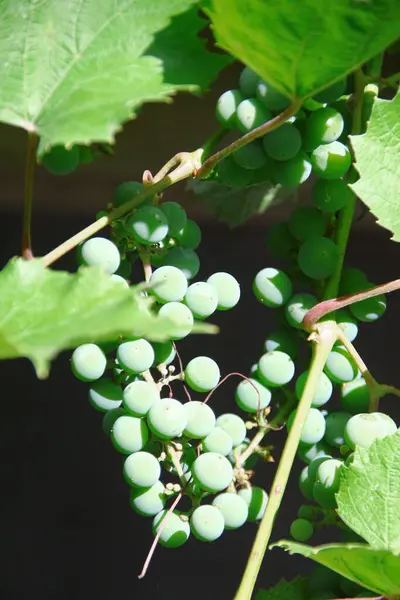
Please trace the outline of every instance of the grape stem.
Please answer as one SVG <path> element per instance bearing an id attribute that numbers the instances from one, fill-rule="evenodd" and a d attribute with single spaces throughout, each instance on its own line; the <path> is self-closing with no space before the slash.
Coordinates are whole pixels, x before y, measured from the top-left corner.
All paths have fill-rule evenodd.
<path id="1" fill-rule="evenodd" d="M 30 260 L 34 258 L 32 250 L 31 233 L 31 228 L 32 206 L 35 168 L 36 162 L 36 148 L 38 138 L 36 134 L 32 132 L 28 132 L 27 145 L 26 165 L 25 170 L 25 191 L 24 196 L 23 219 L 22 242 L 22 249 L 21 253 L 23 258 Z"/>
<path id="2" fill-rule="evenodd" d="M 258 399 L 258 406 L 260 406 L 260 393 L 256 386 L 251 380 L 250 378 L 241 373 L 237 372 L 231 372 L 222 378 L 214 388 L 210 391 L 206 397 L 203 402 L 206 404 L 210 398 L 220 385 L 222 385 L 226 380 L 232 376 L 238 376 L 242 378 L 244 380 L 248 381 L 250 384 L 256 391 Z"/>
<path id="3" fill-rule="evenodd" d="M 303 99 L 297 98 L 293 100 L 290 106 L 281 113 L 260 126 L 254 129 L 233 142 L 221 150 L 215 153 L 205 160 L 196 174 L 196 178 L 205 179 L 219 162 L 240 148 L 248 144 L 256 139 L 277 128 L 287 121 L 291 117 L 296 114 L 301 106 Z"/>
<path id="4" fill-rule="evenodd" d="M 336 335 L 333 322 L 327 321 L 318 325 L 316 331 L 309 337 L 313 344 L 313 352 L 308 377 L 280 460 L 270 492 L 269 499 L 265 513 L 261 521 L 246 567 L 244 574 L 234 600 L 250 600 L 252 595 L 265 552 L 267 548 L 275 519 L 280 506 L 295 457 L 303 427 L 314 396 L 317 384 L 324 367 L 327 358 L 336 340 Z"/>

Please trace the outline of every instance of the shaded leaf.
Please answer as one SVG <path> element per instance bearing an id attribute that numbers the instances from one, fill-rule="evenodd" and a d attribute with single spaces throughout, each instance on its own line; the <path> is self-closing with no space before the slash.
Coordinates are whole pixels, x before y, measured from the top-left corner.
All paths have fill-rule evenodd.
<path id="1" fill-rule="evenodd" d="M 396 0 L 338 0 L 327 2 L 319 0 L 267 0 L 213 0 L 210 15 L 218 43 L 286 95 L 292 98 L 312 95 L 349 73 L 392 43 L 399 36 L 400 3 Z"/>
<path id="2" fill-rule="evenodd" d="M 307 578 L 299 577 L 290 581 L 283 579 L 274 586 L 266 590 L 258 590 L 255 600 L 308 600 L 309 596 L 307 586 Z"/>
<path id="3" fill-rule="evenodd" d="M 367 132 L 362 135 L 350 137 L 356 158 L 356 166 L 361 178 L 351 186 L 356 193 L 378 219 L 378 224 L 392 232 L 394 241 L 400 241 L 400 163 L 399 159 L 400 145 L 400 93 L 391 101 L 379 99 L 375 100 Z"/>

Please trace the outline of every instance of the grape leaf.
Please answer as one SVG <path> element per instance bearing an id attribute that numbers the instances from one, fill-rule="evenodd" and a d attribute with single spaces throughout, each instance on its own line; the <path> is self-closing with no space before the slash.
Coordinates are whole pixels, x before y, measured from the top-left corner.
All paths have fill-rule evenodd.
<path id="1" fill-rule="evenodd" d="M 303 97 L 312 95 L 349 73 L 366 61 L 383 50 L 399 36 L 400 5 L 399 0 L 338 0 L 327 2 L 319 0 L 267 0 L 213 0 L 211 9 L 208 13 L 213 23 L 213 30 L 219 45 L 228 51 L 289 97 Z"/>
<path id="2" fill-rule="evenodd" d="M 74 274 L 46 269 L 40 259 L 29 261 L 19 258 L 14 258 L 8 262 L 0 274 L 0 359 L 26 357 L 32 361 L 40 378 L 45 378 L 49 371 L 49 362 L 61 351 L 86 342 L 107 341 L 123 334 L 135 335 L 157 341 L 168 339 L 173 323 L 168 319 L 159 317 L 151 310 L 152 300 L 141 296 L 139 288 L 132 287 L 128 289 L 111 281 L 109 276 L 96 267 L 84 267 Z M 217 328 L 206 324 L 197 325 L 197 331 L 215 332 Z"/>
<path id="3" fill-rule="evenodd" d="M 261 214 L 270 208 L 283 202 L 293 190 L 287 188 L 283 188 L 279 185 L 265 184 L 254 186 L 234 188 L 211 181 L 193 180 L 188 180 L 187 189 L 195 193 L 199 200 L 204 203 L 213 214 L 220 220 L 227 223 L 232 229 L 243 223 L 255 214 Z"/>
<path id="4" fill-rule="evenodd" d="M 309 600 L 309 596 L 307 588 L 307 579 L 302 577 L 297 577 L 296 579 L 289 581 L 283 579 L 274 586 L 266 590 L 258 590 L 256 595 L 255 600 Z"/>
<path id="5" fill-rule="evenodd" d="M 367 541 L 373 548 L 388 549 L 400 553 L 400 430 L 394 434 L 374 441 L 368 449 L 357 448 L 353 456 L 352 462 L 343 468 L 339 491 L 336 496 L 338 504 L 338 513 L 341 519 L 353 530 Z"/>
<path id="6" fill-rule="evenodd" d="M 179 89 L 198 89 L 207 85 L 227 62 L 227 57 L 206 51 L 205 42 L 196 36 L 206 23 L 197 17 L 198 0 L 66 0 L 55 2 L 51 0 L 4 0 L 1 4 L 0 35 L 0 121 L 37 133 L 41 137 L 39 156 L 51 145 L 96 142 L 112 142 L 120 124 L 134 116 L 135 109 L 144 102 L 167 100 Z"/>
<path id="7" fill-rule="evenodd" d="M 270 547 L 278 547 L 288 550 L 290 554 L 300 554 L 317 562 L 329 568 L 350 580 L 380 595 L 387 597 L 397 597 L 400 593 L 400 557 L 388 550 L 380 550 L 374 549 L 367 545 L 357 544 L 328 544 L 317 547 L 313 547 L 285 540 L 281 540 Z"/>
<path id="8" fill-rule="evenodd" d="M 378 219 L 378 224 L 392 232 L 394 241 L 400 241 L 400 199 L 399 195 L 400 183 L 400 163 L 399 159 L 400 145 L 400 93 L 391 101 L 379 99 L 375 100 L 368 128 L 365 134 L 357 136 L 349 136 L 356 156 L 356 166 L 361 178 L 351 186 L 356 193 Z"/>

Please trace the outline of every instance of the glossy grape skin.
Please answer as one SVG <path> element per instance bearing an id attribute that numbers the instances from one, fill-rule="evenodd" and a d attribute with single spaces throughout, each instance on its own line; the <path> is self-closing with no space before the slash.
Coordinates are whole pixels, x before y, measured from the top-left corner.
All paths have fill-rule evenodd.
<path id="1" fill-rule="evenodd" d="M 337 246 L 331 239 L 324 237 L 313 237 L 302 244 L 299 250 L 298 259 L 298 263 L 301 270 L 306 276 L 312 279 L 319 280 L 325 279 L 331 276 L 335 270 L 339 257 L 339 251 Z"/>
<path id="2" fill-rule="evenodd" d="M 282 306 L 288 301 L 292 294 L 293 288 L 291 281 L 287 275 L 283 271 L 273 268 L 267 267 L 258 272 L 253 283 L 253 291 L 258 300 L 263 304 L 274 308 Z"/>
<path id="3" fill-rule="evenodd" d="M 268 109 L 274 112 L 280 112 L 289 107 L 291 102 L 289 98 L 281 93 L 268 83 L 263 81 L 259 81 L 256 87 L 255 95 L 266 107 Z"/>
<path id="4" fill-rule="evenodd" d="M 303 426 L 300 440 L 303 444 L 312 445 L 320 441 L 324 436 L 326 428 L 326 425 L 324 417 L 318 409 L 314 408 L 310 408 Z M 287 427 L 290 432 L 290 430 L 297 411 L 293 411 L 288 418 Z"/>
<path id="5" fill-rule="evenodd" d="M 144 420 L 132 416 L 124 415 L 118 418 L 114 423 L 111 433 L 111 438 L 116 449 L 125 454 L 130 454 L 143 449 L 148 440 L 148 429 Z"/>
<path id="6" fill-rule="evenodd" d="M 240 89 L 245 96 L 249 98 L 256 96 L 257 85 L 260 81 L 260 77 L 253 71 L 249 67 L 245 67 L 242 71 L 239 80 L 239 85 Z"/>
<path id="7" fill-rule="evenodd" d="M 181 270 L 172 266 L 163 266 L 156 269 L 152 274 L 148 283 L 152 286 L 151 292 L 156 298 L 158 302 L 163 303 L 174 301 L 181 301 L 184 297 L 187 291 L 188 287 L 187 279 Z"/>
<path id="8" fill-rule="evenodd" d="M 373 322 L 381 317 L 385 313 L 386 309 L 386 299 L 384 295 L 380 295 L 370 298 L 369 298 L 353 304 L 349 306 L 349 310 L 355 318 L 362 322 Z M 372 284 L 371 284 L 366 287 L 372 287 Z"/>
<path id="9" fill-rule="evenodd" d="M 318 467 L 315 480 L 313 487 L 313 498 L 324 508 L 335 508 L 336 504 L 335 493 L 339 490 L 340 480 L 340 475 L 343 462 L 337 459 L 329 459 L 325 461 Z"/>
<path id="10" fill-rule="evenodd" d="M 248 522 L 254 522 L 260 520 L 264 514 L 269 500 L 268 495 L 263 489 L 257 486 L 250 486 L 250 487 L 239 490 L 238 495 L 247 503 L 248 507 Z"/>
<path id="11" fill-rule="evenodd" d="M 325 373 L 321 373 L 321 374 L 317 383 L 314 395 L 312 401 L 312 406 L 317 408 L 327 403 L 331 397 L 333 392 L 333 386 L 330 380 Z M 298 377 L 295 385 L 295 389 L 296 397 L 300 400 L 306 383 L 309 371 L 305 371 Z"/>
<path id="12" fill-rule="evenodd" d="M 353 414 L 364 413 L 368 412 L 370 401 L 370 391 L 363 377 L 346 383 L 341 386 L 340 400 L 342 408 L 349 413 Z"/>
<path id="13" fill-rule="evenodd" d="M 182 230 L 175 235 L 175 239 L 179 242 L 180 246 L 190 250 L 196 249 L 199 245 L 201 241 L 201 231 L 199 227 L 196 222 L 191 219 L 187 219 L 186 223 Z"/>
<path id="14" fill-rule="evenodd" d="M 41 161 L 44 167 L 51 173 L 55 175 L 66 175 L 75 171 L 79 164 L 79 148 L 75 145 L 68 149 L 65 147 L 60 145 L 56 145 L 43 155 Z"/>
<path id="15" fill-rule="evenodd" d="M 383 420 L 380 416 L 381 413 L 361 413 L 351 417 L 346 425 L 345 432 L 345 440 L 348 447 L 353 450 L 357 446 L 368 449 L 375 439 L 382 438 L 396 432 L 397 427 L 394 421 L 386 415 Z"/>
<path id="16" fill-rule="evenodd" d="M 266 122 L 271 118 L 271 114 L 260 101 L 255 98 L 250 98 L 241 102 L 238 106 L 236 112 L 236 124 L 239 130 L 243 133 L 247 133 L 258 127 Z"/>
<path id="17" fill-rule="evenodd" d="M 288 223 L 288 228 L 291 235 L 299 241 L 304 242 L 312 238 L 323 236 L 326 230 L 326 219 L 319 210 L 313 207 L 302 206 L 295 209 L 291 214 Z"/>
<path id="18" fill-rule="evenodd" d="M 254 142 L 248 144 L 237 150 L 232 154 L 232 158 L 239 167 L 253 171 L 260 168 L 264 166 L 267 161 L 267 158 L 264 151 L 263 152 L 263 147 L 259 140 L 255 140 Z"/>
<path id="19" fill-rule="evenodd" d="M 300 474 L 299 481 L 299 487 L 302 494 L 309 500 L 313 500 L 313 487 L 316 480 L 317 471 L 320 465 L 324 462 L 332 458 L 332 457 L 328 455 L 324 455 L 316 458 L 311 461 L 307 466 L 303 468 Z"/>
<path id="20" fill-rule="evenodd" d="M 216 418 L 212 409 L 208 405 L 203 402 L 196 401 L 193 401 L 183 404 L 187 422 L 184 431 L 185 435 L 194 439 L 201 439 L 206 437 L 210 434 L 214 427 L 216 422 Z"/>
<path id="21" fill-rule="evenodd" d="M 231 530 L 232 529 L 236 529 L 242 526 L 247 520 L 249 511 L 247 503 L 239 494 L 227 492 L 220 494 L 213 499 L 212 505 L 220 511 L 223 517 L 225 529 Z"/>
<path id="22" fill-rule="evenodd" d="M 343 95 L 346 91 L 347 83 L 347 79 L 342 79 L 337 81 L 319 92 L 313 97 L 315 101 L 329 104 L 334 102 Z"/>
<path id="23" fill-rule="evenodd" d="M 299 444 L 297 453 L 298 457 L 305 463 L 310 464 L 314 459 L 322 457 L 330 457 L 331 450 L 327 443 L 323 439 L 313 445 Z"/>
<path id="24" fill-rule="evenodd" d="M 168 225 L 168 236 L 175 237 L 185 226 L 187 221 L 187 217 L 186 213 L 184 209 L 181 205 L 176 202 L 168 201 L 170 202 L 164 202 L 158 206 L 162 212 L 163 212 L 167 219 Z"/>
<path id="25" fill-rule="evenodd" d="M 288 384 L 294 376 L 295 368 L 293 361 L 289 355 L 283 352 L 277 351 L 265 353 L 260 359 L 258 363 L 258 369 L 257 374 L 262 383 L 268 387 L 277 387 Z"/>
<path id="26" fill-rule="evenodd" d="M 296 127 L 289 123 L 284 123 L 282 126 L 266 134 L 263 138 L 263 144 L 266 154 L 275 160 L 282 161 L 286 161 L 293 158 L 300 150 L 302 143 L 301 135 Z"/>
<path id="27" fill-rule="evenodd" d="M 346 146 L 340 142 L 335 141 L 329 144 L 324 144 L 319 146 L 312 152 L 310 160 L 315 174 L 322 178 L 329 179 L 336 179 L 344 176 L 349 169 L 352 161 L 350 152 Z"/>
<path id="28" fill-rule="evenodd" d="M 217 418 L 216 425 L 222 428 L 229 434 L 232 439 L 234 447 L 238 446 L 245 439 L 247 431 L 246 426 L 243 420 L 238 415 L 231 413 L 226 413 L 221 415 Z"/>
<path id="29" fill-rule="evenodd" d="M 120 407 L 121 408 L 116 408 L 106 412 L 103 417 L 102 424 L 102 428 L 105 435 L 109 436 L 111 435 L 113 426 L 115 422 L 120 416 L 127 415 L 127 413 L 124 409 Z"/>
<path id="30" fill-rule="evenodd" d="M 100 379 L 105 371 L 107 362 L 106 358 L 102 350 L 95 344 L 90 343 L 88 344 L 82 344 L 75 349 L 71 357 L 71 367 L 75 376 L 83 381 L 94 381 Z"/>
<path id="31" fill-rule="evenodd" d="M 340 284 L 340 292 L 342 295 L 351 294 L 363 290 L 369 286 L 368 278 L 366 274 L 362 271 L 360 269 L 347 267 L 343 269 Z"/>
<path id="32" fill-rule="evenodd" d="M 145 381 L 135 381 L 126 386 L 123 392 L 123 400 L 124 406 L 128 412 L 138 417 L 146 416 L 150 408 L 160 397 L 157 387 Z"/>
<path id="33" fill-rule="evenodd" d="M 212 452 L 206 452 L 208 453 L 201 454 L 194 462 L 192 466 L 192 474 L 195 481 L 201 489 L 214 493 L 224 490 L 228 487 L 232 480 L 233 474 L 233 470 L 231 465 L 227 458 L 219 454 Z"/>
<path id="34" fill-rule="evenodd" d="M 264 348 L 266 352 L 269 352 L 277 350 L 285 353 L 289 355 L 293 360 L 297 358 L 299 350 L 299 341 L 298 336 L 290 331 L 286 331 L 282 329 L 283 330 L 274 331 L 270 333 L 264 343 Z"/>
<path id="35" fill-rule="evenodd" d="M 181 303 L 177 302 L 169 302 L 161 307 L 158 314 L 172 320 L 174 327 L 172 332 L 170 332 L 170 337 L 175 340 L 181 339 L 187 336 L 192 330 L 194 322 L 193 315 L 188 307 Z"/>
<path id="36" fill-rule="evenodd" d="M 254 172 L 255 171 L 241 167 L 234 159 L 232 154 L 223 159 L 217 166 L 217 174 L 218 180 L 223 184 L 235 188 L 245 187 L 251 184 L 254 176 Z"/>
<path id="37" fill-rule="evenodd" d="M 351 418 L 351 414 L 346 412 L 339 411 L 337 412 L 333 412 L 327 415 L 326 420 L 326 429 L 324 439 L 329 445 L 334 447 L 339 448 L 345 444 L 344 433 L 347 422 Z"/>
<path id="38" fill-rule="evenodd" d="M 312 170 L 312 166 L 308 156 L 304 153 L 300 151 L 291 159 L 284 161 L 277 161 L 276 165 L 276 169 L 274 173 L 274 182 L 288 188 L 294 188 L 304 183 L 310 177 Z"/>
<path id="39" fill-rule="evenodd" d="M 137 339 L 139 340 L 124 342 L 118 346 L 117 357 L 119 363 L 126 372 L 133 374 L 141 373 L 149 369 L 153 365 L 154 359 L 154 351 L 150 343 L 144 339 Z"/>
<path id="40" fill-rule="evenodd" d="M 138 242 L 145 245 L 151 245 L 162 241 L 168 233 L 168 222 L 166 217 L 162 210 L 154 206 L 148 205 L 142 205 L 134 211 L 128 219 L 127 219 L 125 227 L 134 238 Z"/>
<path id="41" fill-rule="evenodd" d="M 317 298 L 311 294 L 305 293 L 295 294 L 289 301 L 285 307 L 285 315 L 288 322 L 291 326 L 297 329 L 302 329 L 302 322 L 305 316 L 309 310 L 315 306 L 318 302 Z"/>
<path id="42" fill-rule="evenodd" d="M 313 149 L 321 145 L 333 142 L 337 140 L 343 132 L 344 124 L 343 116 L 333 108 L 328 106 L 312 112 L 307 121 L 305 145 L 307 149 Z"/>
<path id="43" fill-rule="evenodd" d="M 155 401 L 151 406 L 147 414 L 147 422 L 150 429 L 156 436 L 162 439 L 171 439 L 181 434 L 187 425 L 187 418 L 184 405 L 174 398 L 163 398 Z"/>
<path id="44" fill-rule="evenodd" d="M 107 273 L 111 275 L 119 268 L 120 262 L 120 254 L 115 244 L 106 238 L 98 237 L 93 237 L 84 242 L 78 249 L 78 259 L 79 263 L 88 266 L 97 266 L 102 268 Z"/>
<path id="45" fill-rule="evenodd" d="M 219 426 L 215 426 L 207 436 L 203 439 L 202 443 L 202 447 L 204 452 L 212 452 L 226 456 L 232 451 L 233 444 L 231 436 L 223 429 Z"/>
<path id="46" fill-rule="evenodd" d="M 350 313 L 347 309 L 340 309 L 337 311 L 335 311 L 335 319 L 337 323 L 344 333 L 347 339 L 352 342 L 356 337 L 358 333 L 358 328 L 357 321 Z"/>
<path id="47" fill-rule="evenodd" d="M 125 460 L 123 468 L 124 479 L 132 486 L 142 488 L 150 487 L 156 484 L 160 477 L 161 471 L 160 464 L 156 457 L 148 452 L 143 451 L 139 451 L 128 456 Z"/>
<path id="48" fill-rule="evenodd" d="M 190 387 L 195 391 L 204 392 L 210 391 L 218 384 L 220 377 L 220 371 L 218 365 L 213 359 L 203 356 L 192 359 L 187 365 L 185 371 L 185 380 Z"/>
<path id="49" fill-rule="evenodd" d="M 153 366 L 162 364 L 168 365 L 172 363 L 175 358 L 176 354 L 176 350 L 175 349 L 172 341 L 168 341 L 166 342 L 153 342 L 152 345 L 154 351 L 155 357 L 153 364 Z"/>
<path id="50" fill-rule="evenodd" d="M 222 126 L 228 129 L 236 127 L 236 112 L 238 105 L 245 99 L 239 90 L 232 89 L 224 92 L 217 101 L 216 108 L 216 118 Z"/>
<path id="51" fill-rule="evenodd" d="M 299 518 L 292 522 L 290 529 L 290 534 L 296 541 L 303 542 L 307 541 L 312 535 L 314 531 L 313 525 L 307 520 L 302 518 Z"/>
<path id="52" fill-rule="evenodd" d="M 194 510 L 190 519 L 190 529 L 194 536 L 201 541 L 211 542 L 219 538 L 222 534 L 224 530 L 224 521 L 222 513 L 214 505 L 201 505 Z"/>
<path id="53" fill-rule="evenodd" d="M 114 208 L 118 208 L 127 202 L 131 200 L 144 190 L 144 187 L 142 183 L 134 181 L 128 181 L 120 184 L 114 189 L 113 196 L 113 204 Z"/>
<path id="54" fill-rule="evenodd" d="M 153 534 L 155 535 L 160 531 L 159 543 L 164 546 L 170 548 L 175 548 L 184 544 L 190 536 L 190 528 L 189 523 L 186 518 L 181 518 L 180 513 L 176 511 L 168 514 L 168 510 L 163 510 L 154 517 L 153 524 Z M 162 529 L 160 527 L 164 525 Z"/>
<path id="55" fill-rule="evenodd" d="M 121 386 L 112 380 L 107 378 L 96 380 L 91 386 L 89 392 L 89 400 L 93 407 L 98 410 L 104 412 L 118 408 L 121 406 L 123 398 L 123 394 Z"/>
<path id="56" fill-rule="evenodd" d="M 191 279 L 197 275 L 200 267 L 200 261 L 197 253 L 190 249 L 178 247 L 172 247 L 162 259 L 162 266 L 174 266 L 184 273 L 187 279 Z"/>
<path id="57" fill-rule="evenodd" d="M 214 313 L 218 306 L 218 296 L 217 291 L 211 284 L 204 282 L 197 282 L 190 285 L 187 290 L 184 301 L 191 311 L 194 317 L 201 319 L 209 317 L 210 315 Z"/>
<path id="58" fill-rule="evenodd" d="M 206 281 L 215 288 L 218 296 L 218 310 L 228 310 L 234 307 L 239 302 L 240 296 L 240 286 L 237 280 L 231 275 L 225 272 L 217 272 L 210 276 Z"/>
<path id="59" fill-rule="evenodd" d="M 329 354 L 327 358 L 324 370 L 333 383 L 344 383 L 354 380 L 357 374 L 358 369 L 356 364 L 346 349 L 342 346 L 335 346 Z"/>
<path id="60" fill-rule="evenodd" d="M 153 486 L 144 488 L 132 488 L 130 495 L 130 506 L 139 514 L 143 516 L 154 516 L 161 512 L 166 504 L 166 499 L 164 486 L 161 481 L 157 481 Z"/>
<path id="61" fill-rule="evenodd" d="M 244 412 L 254 413 L 260 410 L 264 410 L 270 403 L 271 399 L 271 394 L 270 390 L 255 379 L 250 378 L 249 380 L 244 380 L 240 382 L 236 389 L 235 398 L 238 405 Z"/>
<path id="62" fill-rule="evenodd" d="M 317 179 L 314 184 L 312 191 L 312 198 L 314 203 L 319 209 L 328 213 L 333 214 L 342 209 L 355 200 L 355 195 L 343 179 L 337 178 L 339 179 Z"/>

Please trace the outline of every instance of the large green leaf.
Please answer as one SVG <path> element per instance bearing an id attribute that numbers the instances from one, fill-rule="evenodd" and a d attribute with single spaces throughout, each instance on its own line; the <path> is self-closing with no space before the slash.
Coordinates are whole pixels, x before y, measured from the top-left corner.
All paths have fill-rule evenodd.
<path id="1" fill-rule="evenodd" d="M 307 587 L 307 579 L 298 577 L 296 579 L 289 581 L 283 579 L 271 588 L 264 590 L 265 589 L 258 590 L 255 600 L 309 600 L 309 596 Z"/>
<path id="2" fill-rule="evenodd" d="M 292 554 L 300 554 L 317 562 L 327 567 L 349 579 L 385 597 L 400 596 L 400 557 L 388 550 L 376 550 L 367 545 L 355 544 L 332 544 L 313 547 L 285 540 L 272 545 L 288 550 Z"/>
<path id="3" fill-rule="evenodd" d="M 197 89 L 205 87 L 227 61 L 222 55 L 209 53 L 198 34 L 206 23 L 197 17 L 197 0 L 82 0 L 3 0 L 0 5 L 0 120 L 36 133 L 41 137 L 40 153 L 50 146 L 57 144 L 87 143 L 93 141 L 112 142 L 122 122 L 132 118 L 136 107 L 144 102 L 166 100 L 178 89 Z"/>
<path id="4" fill-rule="evenodd" d="M 351 463 L 343 468 L 339 491 L 337 495 L 338 509 L 339 516 L 347 525 L 362 537 L 374 548 L 389 549 L 396 552 L 400 552 L 400 431 L 394 434 L 377 440 L 367 449 L 357 448 L 355 452 Z"/>
<path id="5" fill-rule="evenodd" d="M 210 14 L 218 43 L 255 71 L 264 79 L 292 98 L 311 95 L 344 76 L 385 48 L 399 36 L 400 4 L 399 0 L 301 0 L 213 0 Z"/>
<path id="6" fill-rule="evenodd" d="M 361 178 L 352 186 L 355 192 L 378 219 L 378 224 L 393 232 L 393 241 L 400 241 L 400 149 L 400 93 L 391 101 L 377 99 L 374 104 L 371 117 L 367 131 L 364 135 L 351 136 L 351 142 L 355 152 L 356 160 L 356 166 Z"/>
<path id="7" fill-rule="evenodd" d="M 40 259 L 29 261 L 20 258 L 12 259 L 0 273 L 0 359 L 22 357 L 28 357 L 34 364 L 40 378 L 47 377 L 50 362 L 60 351 L 87 342 L 106 341 L 123 334 L 132 334 L 152 340 L 168 340 L 172 327 L 171 321 L 157 316 L 151 309 L 152 300 L 141 296 L 137 288 L 127 288 L 110 280 L 109 276 L 96 267 L 82 268 L 74 274 L 46 269 Z M 207 332 L 216 331 L 211 325 L 202 324 L 200 330 Z"/>

